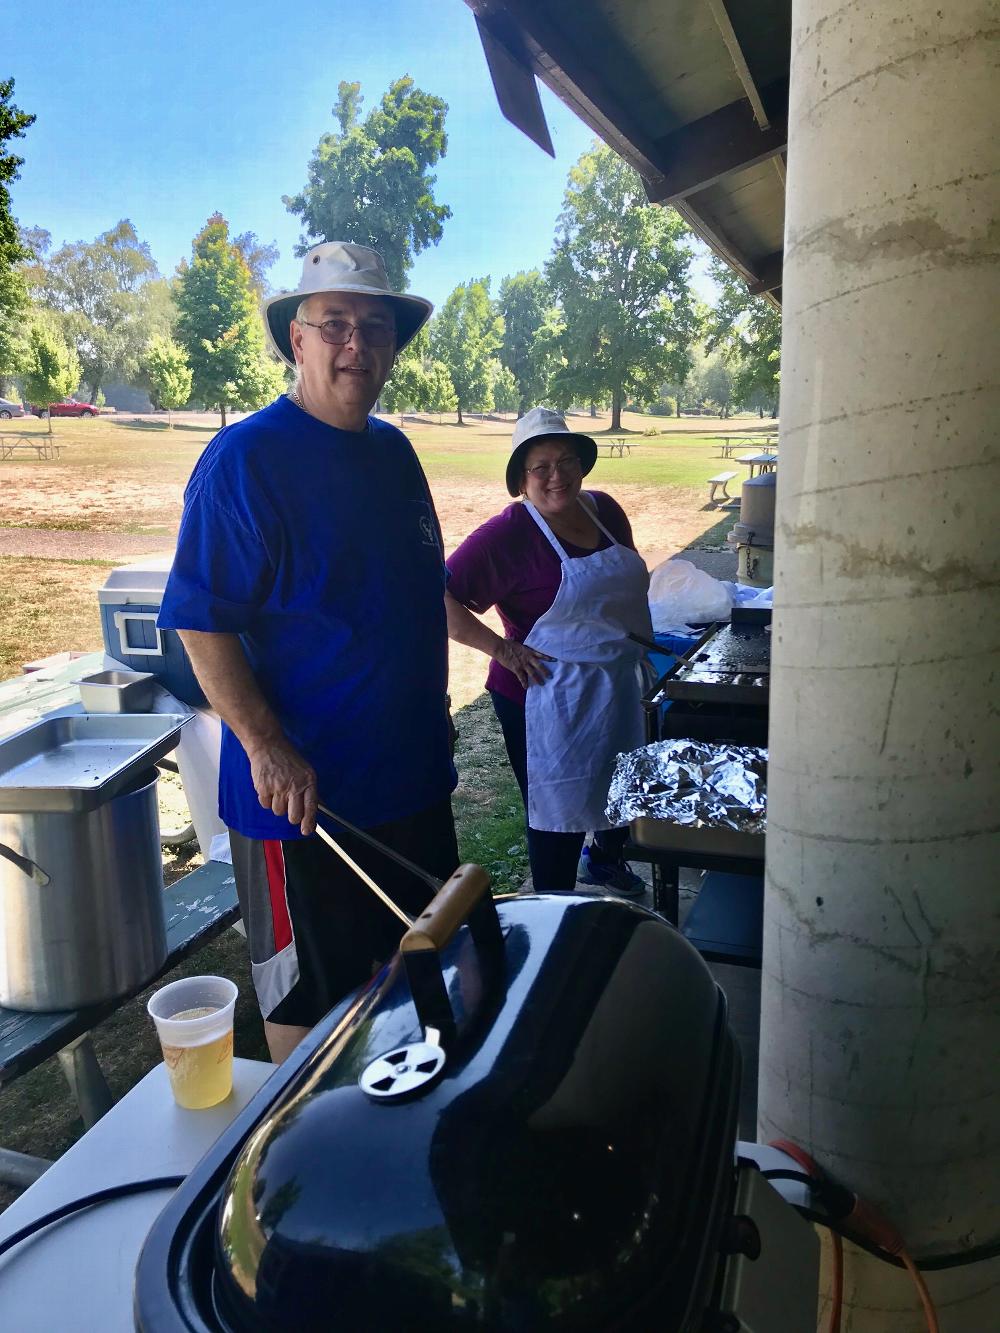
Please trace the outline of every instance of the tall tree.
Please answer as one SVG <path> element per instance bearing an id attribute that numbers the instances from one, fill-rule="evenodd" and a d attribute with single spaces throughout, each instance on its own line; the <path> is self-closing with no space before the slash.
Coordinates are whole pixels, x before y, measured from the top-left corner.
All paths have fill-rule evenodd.
<path id="1" fill-rule="evenodd" d="M 503 321 L 493 309 L 489 293 L 489 277 L 460 285 L 453 290 L 431 327 L 430 342 L 432 354 L 446 366 L 456 395 L 459 426 L 464 424 L 463 411 L 476 410 L 489 411 L 492 407 L 491 363 L 496 356 L 503 334 Z"/>
<path id="2" fill-rule="evenodd" d="M 12 215 L 9 183 L 18 178 L 18 170 L 24 160 L 9 150 L 10 140 L 24 137 L 25 131 L 35 122 L 35 116 L 23 112 L 13 103 L 14 79 L 0 80 L 0 383 L 6 388 L 6 380 L 22 369 L 28 353 L 28 344 L 24 333 L 28 307 L 28 298 L 23 276 L 16 266 L 30 258 L 30 252 Z"/>
<path id="3" fill-rule="evenodd" d="M 711 351 L 718 349 L 732 372 L 733 399 L 740 405 L 751 406 L 763 399 L 773 415 L 777 412 L 780 383 L 781 314 L 763 298 L 751 296 L 742 280 L 725 264 L 713 257 L 710 272 L 720 289 L 719 299 L 709 314 L 706 325 L 706 346 Z"/>
<path id="4" fill-rule="evenodd" d="M 190 398 L 192 386 L 192 373 L 183 349 L 178 344 L 167 338 L 158 337 L 151 339 L 147 353 L 147 372 L 156 405 L 168 411 L 168 428 L 172 428 L 172 410 L 182 408 Z"/>
<path id="5" fill-rule="evenodd" d="M 131 221 L 124 219 L 92 241 L 64 245 L 43 262 L 28 269 L 37 302 L 60 314 L 68 337 L 72 340 L 81 363 L 83 380 L 93 398 L 103 385 L 117 378 L 128 383 L 138 375 L 149 336 L 144 316 L 143 288 L 159 275 L 148 244 L 140 240 Z"/>
<path id="6" fill-rule="evenodd" d="M 664 379 L 683 379 L 689 366 L 689 348 L 698 324 L 688 285 L 691 250 L 683 243 L 688 233 L 674 210 L 648 205 L 638 174 L 607 147 L 599 144 L 572 168 L 557 229 L 555 250 L 545 270 L 549 285 L 562 306 L 564 325 L 562 344 L 566 364 L 554 374 L 565 394 L 582 403 L 612 399 L 612 430 L 619 430 L 626 395 L 651 399 Z"/>
<path id="7" fill-rule="evenodd" d="M 187 354 L 192 372 L 194 398 L 219 411 L 224 426 L 228 407 L 252 410 L 264 405 L 281 391 L 284 378 L 282 368 L 268 356 L 251 273 L 243 257 L 229 237 L 229 224 L 216 212 L 194 240 L 191 262 L 181 261 L 174 293 L 178 308 L 177 339 Z"/>
<path id="8" fill-rule="evenodd" d="M 234 237 L 232 243 L 242 256 L 250 272 L 254 288 L 259 298 L 265 297 L 269 292 L 268 272 L 281 255 L 276 244 L 262 242 L 253 231 L 249 231 Z"/>
<path id="9" fill-rule="evenodd" d="M 444 101 L 417 88 L 409 76 L 393 81 L 378 107 L 361 122 L 361 84 L 340 82 L 334 114 L 341 130 L 323 135 L 308 166 L 308 183 L 298 195 L 282 198 L 288 210 L 302 218 L 304 230 L 297 254 L 322 240 L 345 240 L 373 247 L 382 255 L 390 281 L 397 290 L 404 290 L 415 255 L 440 239 L 451 210 L 433 199 L 436 177 L 428 172 L 448 150 L 444 125 L 448 107 Z"/>
<path id="10" fill-rule="evenodd" d="M 520 417 L 534 404 L 540 403 L 545 396 L 552 365 L 552 345 L 544 336 L 553 299 L 539 270 L 529 270 L 504 278 L 500 285 L 497 306 L 504 321 L 504 333 L 499 356 L 501 363 L 514 375 L 518 396 L 517 410 Z"/>
<path id="11" fill-rule="evenodd" d="M 24 393 L 28 403 L 43 407 L 66 398 L 80 384 L 81 368 L 75 350 L 64 341 L 56 319 L 44 312 L 38 312 L 31 321 L 27 341 L 27 353 L 22 370 L 22 378 Z M 49 422 L 49 433 L 52 433 L 51 416 Z"/>
<path id="12" fill-rule="evenodd" d="M 492 391 L 495 410 L 500 412 L 517 411 L 522 401 L 517 382 L 512 371 L 498 361 L 493 362 L 492 371 Z"/>

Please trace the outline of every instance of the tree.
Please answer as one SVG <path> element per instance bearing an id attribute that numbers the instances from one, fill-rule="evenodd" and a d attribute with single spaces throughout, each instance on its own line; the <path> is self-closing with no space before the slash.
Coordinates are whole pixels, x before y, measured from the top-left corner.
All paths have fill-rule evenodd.
<path id="1" fill-rule="evenodd" d="M 638 174 L 606 146 L 598 145 L 572 168 L 557 229 L 555 250 L 545 270 L 549 285 L 562 307 L 564 326 L 562 342 L 565 364 L 553 375 L 565 395 L 579 402 L 612 401 L 612 430 L 620 431 L 622 407 L 627 394 L 650 400 L 664 379 L 683 379 L 689 364 L 689 346 L 697 328 L 697 317 L 687 284 L 691 252 L 683 242 L 687 233 L 679 216 L 671 209 L 648 205 Z"/>
<path id="2" fill-rule="evenodd" d="M 251 230 L 232 238 L 232 244 L 240 253 L 250 272 L 253 285 L 259 299 L 267 295 L 270 287 L 267 276 L 269 270 L 281 255 L 275 243 L 263 243 Z"/>
<path id="3" fill-rule="evenodd" d="M 459 425 L 463 424 L 463 410 L 491 410 L 493 403 L 490 370 L 503 336 L 503 321 L 493 310 L 489 294 L 489 277 L 456 286 L 431 328 L 430 343 L 433 356 L 445 365 L 455 393 Z"/>
<path id="4" fill-rule="evenodd" d="M 497 361 L 492 366 L 492 391 L 494 403 L 494 409 L 501 412 L 517 411 L 522 401 L 517 381 L 512 371 Z"/>
<path id="5" fill-rule="evenodd" d="M 550 314 L 552 299 L 544 280 L 537 269 L 509 276 L 501 282 L 497 304 L 498 310 L 504 321 L 504 334 L 499 356 L 501 362 L 515 377 L 518 395 L 517 412 L 520 417 L 534 404 L 540 403 L 545 397 L 548 379 L 552 369 L 552 344 L 543 336 Z"/>
<path id="6" fill-rule="evenodd" d="M 763 399 L 773 416 L 777 412 L 780 384 L 781 313 L 762 298 L 751 296 L 740 278 L 726 265 L 714 258 L 709 271 L 721 290 L 719 300 L 709 314 L 706 327 L 706 345 L 709 351 L 718 349 L 732 373 L 732 389 L 734 401 L 743 406 L 752 406 Z"/>
<path id="7" fill-rule="evenodd" d="M 0 385 L 6 388 L 6 381 L 24 368 L 29 349 L 25 331 L 28 307 L 28 298 L 23 276 L 16 267 L 32 256 L 12 215 L 8 184 L 18 178 L 18 170 L 24 161 L 6 147 L 11 140 L 24 137 L 25 131 L 35 122 L 35 116 L 23 112 L 13 103 L 14 79 L 0 80 Z"/>
<path id="8" fill-rule="evenodd" d="M 42 407 L 62 400 L 75 390 L 80 382 L 81 369 L 75 350 L 63 341 L 55 321 L 40 313 L 32 320 L 27 339 L 27 352 L 22 371 L 22 380 L 25 397 L 28 403 Z M 49 434 L 53 430 L 49 416 Z"/>
<path id="9" fill-rule="evenodd" d="M 427 380 L 427 394 L 425 410 L 438 414 L 439 418 L 442 414 L 457 411 L 458 401 L 447 366 L 441 360 L 432 360 L 426 372 Z"/>
<path id="10" fill-rule="evenodd" d="M 308 183 L 298 195 L 282 198 L 290 213 L 300 215 L 305 230 L 296 253 L 300 253 L 322 240 L 346 240 L 372 247 L 382 255 L 389 280 L 396 290 L 404 290 L 416 254 L 439 241 L 451 209 L 434 201 L 435 176 L 428 172 L 446 153 L 448 139 L 443 128 L 448 107 L 444 100 L 421 91 L 408 76 L 391 83 L 379 106 L 360 122 L 362 99 L 359 83 L 340 82 L 334 113 L 341 131 L 322 135 L 308 167 Z"/>
<path id="11" fill-rule="evenodd" d="M 147 370 L 156 405 L 168 411 L 168 428 L 172 428 L 171 412 L 184 406 L 190 398 L 192 386 L 192 373 L 183 349 L 176 343 L 167 338 L 158 337 L 151 339 L 147 353 Z"/>
<path id="12" fill-rule="evenodd" d="M 159 275 L 148 244 L 139 240 L 133 224 L 126 218 L 91 242 L 68 244 L 28 270 L 37 302 L 60 314 L 67 337 L 74 343 L 82 369 L 82 377 L 91 397 L 96 397 L 102 385 L 116 379 L 128 382 L 136 378 L 143 362 L 149 334 L 144 318 L 143 288 Z"/>
<path id="13" fill-rule="evenodd" d="M 258 313 L 252 275 L 241 253 L 230 240 L 228 222 L 216 212 L 194 240 L 191 262 L 181 261 L 174 295 L 179 310 L 176 338 L 187 353 L 192 373 L 193 396 L 205 405 L 220 411 L 223 426 L 229 406 L 249 410 L 259 408 L 280 393 L 284 382 L 283 369 L 266 354 L 262 321 Z"/>

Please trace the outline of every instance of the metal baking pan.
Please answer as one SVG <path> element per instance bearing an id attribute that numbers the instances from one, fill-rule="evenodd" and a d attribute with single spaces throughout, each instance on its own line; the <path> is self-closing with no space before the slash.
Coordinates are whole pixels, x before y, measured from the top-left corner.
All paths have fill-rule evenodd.
<path id="1" fill-rule="evenodd" d="M 84 713 L 48 718 L 0 741 L 0 813 L 43 811 L 81 812 L 93 809 L 115 796 L 139 772 L 152 766 L 177 745 L 180 729 L 191 715 Z"/>
<path id="2" fill-rule="evenodd" d="M 744 832 L 722 827 L 689 826 L 647 816 L 633 820 L 630 825 L 630 837 L 636 845 L 647 849 L 699 853 L 764 860 L 766 834 Z"/>
<path id="3" fill-rule="evenodd" d="M 87 713 L 145 713 L 151 709 L 157 691 L 157 678 L 152 673 L 115 670 L 106 670 L 80 678 L 75 683 L 79 684 L 81 701 Z"/>

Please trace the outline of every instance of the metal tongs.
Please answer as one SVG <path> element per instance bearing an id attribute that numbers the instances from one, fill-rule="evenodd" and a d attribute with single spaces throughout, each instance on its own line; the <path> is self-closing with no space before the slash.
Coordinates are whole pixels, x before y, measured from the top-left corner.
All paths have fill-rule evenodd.
<path id="1" fill-rule="evenodd" d="M 443 886 L 444 882 L 435 878 L 415 863 L 387 846 L 365 831 L 357 827 L 322 804 L 318 804 L 318 811 L 339 825 L 344 829 L 412 874 L 426 884 L 437 894 Z M 318 822 L 315 833 L 335 852 L 391 911 L 410 929 L 415 923 L 354 860 Z"/>

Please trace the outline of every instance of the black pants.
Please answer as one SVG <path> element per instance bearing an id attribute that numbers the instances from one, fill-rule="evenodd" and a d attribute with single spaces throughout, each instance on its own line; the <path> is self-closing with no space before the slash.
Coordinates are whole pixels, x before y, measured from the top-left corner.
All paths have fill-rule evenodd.
<path id="1" fill-rule="evenodd" d="M 254 841 L 230 829 L 234 872 L 250 953 L 253 981 L 263 1017 L 277 1024 L 312 1026 L 347 994 L 368 980 L 379 965 L 394 953 L 404 929 L 399 920 L 319 837 L 281 840 Z M 459 862 L 450 799 L 417 814 L 370 828 L 369 833 L 439 879 L 450 877 Z M 432 895 L 429 886 L 330 821 L 327 826 L 340 845 L 410 917 L 422 912 Z"/>
<path id="2" fill-rule="evenodd" d="M 576 883 L 578 863 L 586 832 L 556 832 L 533 829 L 527 821 L 528 798 L 525 708 L 491 689 L 490 694 L 497 717 L 500 723 L 510 764 L 520 789 L 525 807 L 528 854 L 534 889 L 540 892 L 572 891 Z M 595 860 L 620 861 L 627 835 L 627 828 L 599 831 L 594 837 Z"/>

